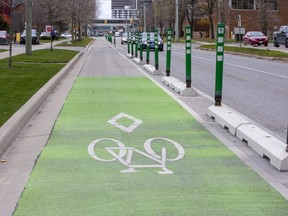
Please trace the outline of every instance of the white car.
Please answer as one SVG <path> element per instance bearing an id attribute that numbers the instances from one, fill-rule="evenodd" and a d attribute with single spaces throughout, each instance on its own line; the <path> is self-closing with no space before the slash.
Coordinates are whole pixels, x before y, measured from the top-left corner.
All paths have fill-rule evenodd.
<path id="1" fill-rule="evenodd" d="M 72 35 L 66 32 L 60 35 L 63 39 L 64 38 L 68 39 L 72 38 Z"/>

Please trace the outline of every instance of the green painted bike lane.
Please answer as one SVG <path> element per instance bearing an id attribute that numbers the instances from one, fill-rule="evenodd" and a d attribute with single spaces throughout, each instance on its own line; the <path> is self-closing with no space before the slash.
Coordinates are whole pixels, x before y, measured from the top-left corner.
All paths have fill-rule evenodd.
<path id="1" fill-rule="evenodd" d="M 248 167 L 211 134 L 174 100 L 146 77 L 102 77 L 88 78 L 78 77 L 57 121 L 50 139 L 39 158 L 22 195 L 15 212 L 13 216 L 34 216 L 95 215 L 100 216 L 121 215 L 154 215 L 173 216 L 177 215 L 246 216 L 269 215 L 288 216 L 288 202 L 278 193 Z"/>

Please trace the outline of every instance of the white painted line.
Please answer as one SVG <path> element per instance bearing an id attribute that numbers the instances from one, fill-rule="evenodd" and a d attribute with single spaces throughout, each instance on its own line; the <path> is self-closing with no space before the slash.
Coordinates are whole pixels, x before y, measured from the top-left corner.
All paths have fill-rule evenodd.
<path id="1" fill-rule="evenodd" d="M 125 132 L 130 133 L 136 129 L 139 125 L 143 123 L 143 121 L 129 115 L 124 113 L 120 113 L 108 121 L 108 123 L 116 127 Z M 132 120 L 134 123 L 127 127 L 116 122 L 122 118 L 126 118 Z"/>
<path id="2" fill-rule="evenodd" d="M 224 65 L 228 65 L 240 68 L 247 70 L 253 71 L 264 74 L 273 76 L 281 78 L 288 79 L 288 76 L 281 75 L 270 73 L 272 72 L 269 72 L 257 69 L 248 67 L 235 64 L 224 62 Z M 192 54 L 192 59 L 195 58 L 201 59 L 206 61 L 215 62 L 215 59 L 210 59 L 197 56 L 193 55 Z M 185 56 L 185 54 L 177 52 L 173 52 L 180 55 Z"/>

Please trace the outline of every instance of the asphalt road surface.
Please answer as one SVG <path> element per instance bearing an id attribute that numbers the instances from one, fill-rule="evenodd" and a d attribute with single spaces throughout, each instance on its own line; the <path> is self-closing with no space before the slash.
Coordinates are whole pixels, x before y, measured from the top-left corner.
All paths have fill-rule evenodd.
<path id="1" fill-rule="evenodd" d="M 288 77 L 287 62 L 275 61 L 246 56 L 236 55 L 225 53 L 224 61 L 223 95 L 222 102 L 242 114 L 249 118 L 257 124 L 268 130 L 275 136 L 286 142 L 288 123 Z M 198 90 L 214 98 L 215 62 L 215 52 L 205 51 L 198 49 L 199 45 L 193 43 L 192 58 L 192 86 Z M 171 75 L 185 81 L 185 44 L 172 44 L 172 52 Z M 165 45 L 164 52 L 159 52 L 160 69 L 165 73 L 166 58 Z M 117 41 L 118 49 L 124 53 L 127 52 L 127 45 L 122 45 Z M 154 65 L 154 50 L 150 55 L 150 64 Z"/>

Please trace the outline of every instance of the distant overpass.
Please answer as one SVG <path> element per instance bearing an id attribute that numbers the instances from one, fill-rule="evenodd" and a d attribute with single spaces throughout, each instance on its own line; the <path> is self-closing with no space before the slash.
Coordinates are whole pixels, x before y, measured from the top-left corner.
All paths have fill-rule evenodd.
<path id="1" fill-rule="evenodd" d="M 133 19 L 95 19 L 93 23 L 93 27 L 100 31 L 103 30 L 101 31 L 109 30 L 113 30 L 113 28 L 117 28 L 122 27 L 127 28 L 133 25 Z M 135 18 L 137 19 L 134 19 L 134 23 L 138 23 L 139 18 Z"/>

